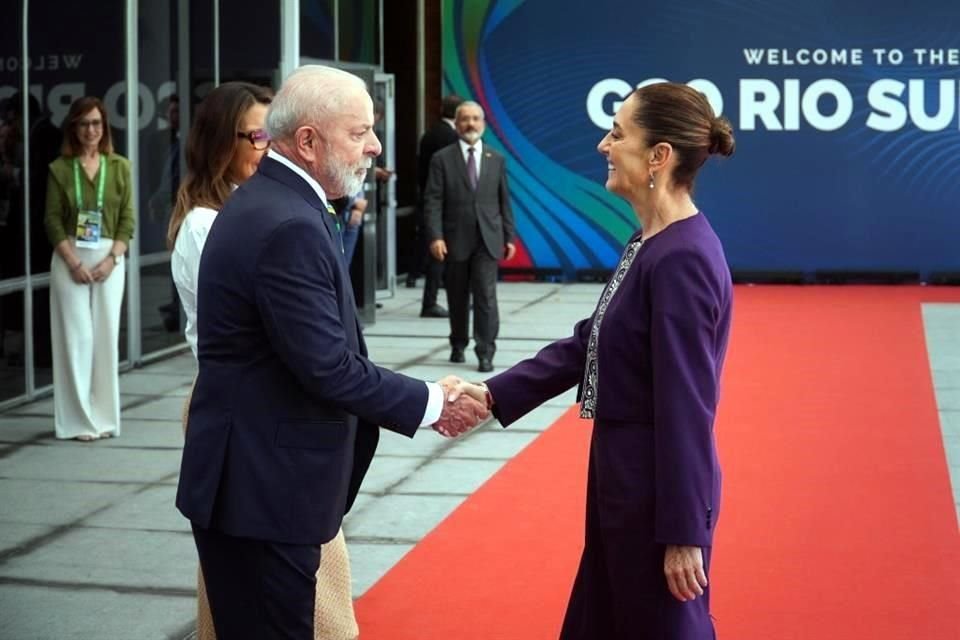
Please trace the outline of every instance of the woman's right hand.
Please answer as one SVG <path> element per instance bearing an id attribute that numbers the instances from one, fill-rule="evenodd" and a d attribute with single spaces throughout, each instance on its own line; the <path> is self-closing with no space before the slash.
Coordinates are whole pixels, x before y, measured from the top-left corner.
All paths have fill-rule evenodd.
<path id="1" fill-rule="evenodd" d="M 93 276 L 89 269 L 84 264 L 80 263 L 77 267 L 70 270 L 71 277 L 76 284 L 90 284 L 94 282 Z"/>

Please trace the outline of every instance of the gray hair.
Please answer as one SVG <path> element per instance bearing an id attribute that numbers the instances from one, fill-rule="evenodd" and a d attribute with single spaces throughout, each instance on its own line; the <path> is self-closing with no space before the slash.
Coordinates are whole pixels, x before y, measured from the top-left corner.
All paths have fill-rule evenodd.
<path id="1" fill-rule="evenodd" d="M 458 116 L 461 110 L 466 107 L 475 107 L 480 110 L 481 115 L 485 120 L 485 113 L 483 107 L 478 103 L 474 101 L 470 100 L 466 100 L 459 105 L 456 109 L 455 117 Z"/>
<path id="2" fill-rule="evenodd" d="M 305 124 L 322 122 L 325 118 L 342 110 L 345 99 L 358 91 L 367 92 L 366 84 L 357 76 L 339 69 L 318 65 L 305 65 L 298 68 L 285 79 L 269 108 L 266 121 L 267 131 L 273 139 L 285 139 L 291 137 L 297 128 Z"/>

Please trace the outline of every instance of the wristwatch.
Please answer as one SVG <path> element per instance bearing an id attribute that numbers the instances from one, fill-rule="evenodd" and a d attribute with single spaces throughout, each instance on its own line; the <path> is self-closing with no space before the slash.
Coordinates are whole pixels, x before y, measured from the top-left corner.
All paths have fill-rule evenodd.
<path id="1" fill-rule="evenodd" d="M 111 252 L 110 255 L 112 256 L 114 265 L 116 266 L 120 265 L 121 255 L 115 254 Z"/>

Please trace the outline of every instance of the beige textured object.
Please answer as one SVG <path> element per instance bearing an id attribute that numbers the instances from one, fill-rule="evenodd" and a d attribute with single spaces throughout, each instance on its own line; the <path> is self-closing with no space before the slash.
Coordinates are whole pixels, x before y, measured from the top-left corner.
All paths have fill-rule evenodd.
<path id="1" fill-rule="evenodd" d="M 314 636 L 315 640 L 356 640 L 359 636 L 359 630 L 354 611 L 352 597 L 350 564 L 342 527 L 333 539 L 321 547 L 321 562 L 316 575 L 316 582 Z M 202 573 L 198 568 L 197 640 L 217 640 Z M 186 432 L 188 412 L 192 393 L 192 387 L 184 405 L 182 420 L 184 432 Z"/>
<path id="2" fill-rule="evenodd" d="M 359 637 L 359 630 L 354 611 L 352 597 L 350 564 L 344 534 L 341 528 L 333 539 L 322 546 L 321 562 L 316 575 L 315 623 L 314 632 L 315 640 L 353 640 Z"/>
<path id="3" fill-rule="evenodd" d="M 197 640 L 216 640 L 216 635 L 212 615 L 206 593 L 205 585 L 202 573 L 198 566 L 197 577 L 198 581 L 197 618 Z"/>

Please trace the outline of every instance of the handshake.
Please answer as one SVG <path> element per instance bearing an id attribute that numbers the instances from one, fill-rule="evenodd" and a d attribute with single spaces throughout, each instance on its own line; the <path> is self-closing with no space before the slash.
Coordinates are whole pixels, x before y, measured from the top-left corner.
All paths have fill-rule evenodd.
<path id="1" fill-rule="evenodd" d="M 448 376 L 438 381 L 444 392 L 444 404 L 442 412 L 437 422 L 432 425 L 437 432 L 444 436 L 453 438 L 464 434 L 474 428 L 489 417 L 492 402 L 488 400 L 489 396 L 486 385 L 482 383 L 476 384 L 467 382 L 456 376 Z"/>

